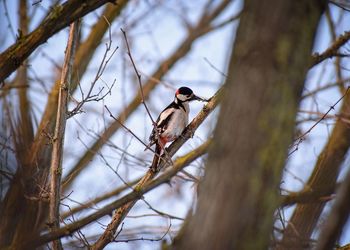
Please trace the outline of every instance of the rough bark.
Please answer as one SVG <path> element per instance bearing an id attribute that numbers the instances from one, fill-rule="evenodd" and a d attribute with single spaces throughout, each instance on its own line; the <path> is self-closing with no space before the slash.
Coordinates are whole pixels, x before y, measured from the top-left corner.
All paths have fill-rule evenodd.
<path id="1" fill-rule="evenodd" d="M 296 113 L 308 65 L 315 32 L 323 7 L 322 1 L 284 1 L 276 0 L 268 1 L 253 0 L 246 1 L 237 35 L 226 84 L 226 90 L 214 138 L 214 144 L 209 154 L 205 177 L 199 188 L 198 208 L 186 227 L 183 235 L 178 242 L 174 242 L 174 249 L 268 249 L 273 222 L 274 211 L 278 204 L 278 188 L 289 145 L 292 139 Z M 274 11 L 270 12 L 273 5 Z"/>

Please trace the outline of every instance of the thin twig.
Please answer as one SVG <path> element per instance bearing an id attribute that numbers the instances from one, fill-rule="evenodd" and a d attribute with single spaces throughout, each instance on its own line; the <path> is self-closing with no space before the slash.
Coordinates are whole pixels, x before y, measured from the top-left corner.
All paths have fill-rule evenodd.
<path id="1" fill-rule="evenodd" d="M 141 101 L 145 108 L 148 115 L 151 120 L 153 127 L 154 130 L 156 134 L 156 137 L 160 146 L 162 151 L 164 152 L 168 162 L 171 162 L 171 157 L 166 153 L 165 146 L 160 141 L 160 137 L 159 132 L 157 128 L 157 124 L 154 120 L 146 104 L 144 95 L 143 90 L 141 79 L 141 75 L 138 70 L 132 56 L 129 44 L 127 38 L 126 33 L 122 28 L 121 30 L 122 32 L 124 37 L 127 48 L 127 53 L 133 66 L 135 73 L 136 73 L 139 85 L 141 97 Z M 159 157 L 159 154 L 155 152 L 155 156 L 153 157 Z M 151 149 L 149 145 L 146 145 L 146 149 Z M 157 166 L 151 166 L 151 168 L 155 168 Z"/>
<path id="2" fill-rule="evenodd" d="M 308 91 L 300 98 L 304 99 L 319 93 L 319 92 L 327 90 L 333 87 L 338 86 L 344 85 L 349 82 L 350 82 L 350 78 L 344 78 L 346 79 L 338 80 L 332 83 L 326 84 L 324 86 L 318 87 L 317 89 L 310 91 Z"/>
<path id="3" fill-rule="evenodd" d="M 288 157 L 292 154 L 297 151 L 299 146 L 305 139 L 306 135 L 307 135 L 321 122 L 326 118 L 331 111 L 335 109 L 335 107 L 340 101 L 344 99 L 348 92 L 350 88 L 350 87 L 348 87 L 345 92 L 322 116 L 322 117 L 315 122 L 308 130 L 301 135 L 299 136 L 293 141 L 297 143 L 295 143 L 292 145 L 294 148 L 290 153 L 289 151 Z"/>
<path id="4" fill-rule="evenodd" d="M 146 104 L 144 95 L 143 90 L 141 79 L 141 75 L 138 71 L 135 63 L 132 56 L 127 38 L 126 33 L 122 28 L 121 30 L 122 32 L 124 37 L 127 48 L 127 53 L 133 66 L 133 68 L 137 76 L 140 90 L 141 96 L 141 101 L 145 108 L 151 120 L 153 125 L 156 126 L 156 124 Z"/>
<path id="5" fill-rule="evenodd" d="M 80 205 L 79 206 L 71 208 L 66 213 L 62 214 L 61 215 L 62 219 L 64 219 L 86 209 L 91 208 L 101 202 L 117 196 L 121 193 L 123 192 L 131 186 L 135 185 L 136 184 L 140 181 L 140 178 L 137 179 L 131 182 L 128 182 L 128 185 L 124 185 L 113 190 L 109 192 L 90 200 L 86 201 L 82 203 L 77 203 Z"/>
<path id="6" fill-rule="evenodd" d="M 158 241 L 162 241 L 165 237 L 170 231 L 170 230 L 172 226 L 171 221 L 170 219 L 170 223 L 169 226 L 166 231 L 161 237 L 157 238 L 144 238 L 146 237 L 135 238 L 123 240 L 115 240 L 112 242 L 124 242 L 128 243 L 126 242 L 139 241 L 152 241 L 150 242 Z M 116 238 L 119 234 L 115 237 Z"/>
<path id="7" fill-rule="evenodd" d="M 221 75 L 226 78 L 227 78 L 227 74 L 226 74 L 222 71 L 220 70 L 209 61 L 208 58 L 204 57 L 204 61 L 208 63 L 208 65 Z"/>
<path id="8" fill-rule="evenodd" d="M 135 63 L 131 53 L 130 47 L 127 38 L 126 33 L 122 28 L 121 30 L 122 32 L 124 37 L 127 49 L 127 53 L 133 66 L 133 68 L 137 77 L 140 91 L 141 97 L 141 102 L 144 106 L 149 117 L 152 123 L 154 131 L 156 132 L 156 138 L 158 139 L 158 143 L 162 149 L 163 152 L 165 152 L 165 155 L 167 159 L 167 161 L 171 162 L 171 158 L 168 156 L 164 147 L 166 147 L 160 141 L 160 137 L 159 132 L 157 128 L 157 124 L 154 120 L 149 110 L 145 101 L 141 79 L 141 75 L 138 70 Z M 146 145 L 146 149 L 149 149 L 155 153 L 155 156 L 153 157 L 160 157 L 158 153 L 152 150 L 150 146 L 148 145 Z"/>
<path id="9" fill-rule="evenodd" d="M 13 26 L 10 18 L 9 15 L 7 4 L 6 2 L 8 1 L 4 0 L 2 1 L 3 3 L 4 9 L 4 13 L 8 23 L 8 30 L 9 28 L 11 35 L 14 37 L 12 38 L 16 38 L 15 30 Z"/>
<path id="10" fill-rule="evenodd" d="M 136 134 L 122 123 L 119 119 L 114 116 L 106 105 L 104 105 L 105 108 L 109 114 L 109 116 L 115 120 L 116 121 L 118 121 L 121 126 L 131 134 L 142 144 L 146 147 L 148 147 L 148 145 L 141 140 Z M 156 153 L 153 149 L 149 148 L 152 152 L 156 154 Z M 162 157 L 159 154 L 157 155 L 160 157 Z"/>
<path id="11" fill-rule="evenodd" d="M 117 47 L 112 51 L 110 55 L 108 55 L 112 48 L 112 40 L 111 33 L 110 24 L 106 17 L 102 16 L 108 25 L 108 29 L 109 39 L 107 43 L 105 44 L 106 48 L 104 53 L 100 64 L 98 68 L 95 76 L 93 81 L 91 82 L 90 87 L 86 96 L 85 97 L 79 83 L 79 87 L 81 91 L 82 99 L 73 110 L 68 113 L 68 118 L 70 118 L 75 115 L 82 112 L 81 110 L 84 104 L 88 102 L 95 101 L 97 102 L 103 99 L 109 94 L 111 94 L 111 90 L 115 84 L 116 80 L 114 80 L 111 86 L 106 88 L 110 89 L 106 92 L 106 93 L 101 96 L 103 97 L 97 97 L 102 93 L 103 89 L 103 88 L 96 94 L 92 94 L 92 92 L 98 80 L 100 79 L 104 72 L 108 64 L 119 47 Z"/>

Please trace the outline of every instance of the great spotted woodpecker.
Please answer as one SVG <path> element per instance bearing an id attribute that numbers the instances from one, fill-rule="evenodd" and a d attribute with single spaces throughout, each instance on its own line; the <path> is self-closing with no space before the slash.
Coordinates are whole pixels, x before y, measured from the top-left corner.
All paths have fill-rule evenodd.
<path id="1" fill-rule="evenodd" d="M 181 87 L 176 91 L 174 101 L 163 110 L 160 114 L 149 138 L 150 142 L 149 146 L 156 144 L 155 154 L 151 168 L 153 171 L 157 171 L 159 156 L 166 143 L 174 140 L 181 135 L 188 123 L 189 109 L 189 102 L 195 100 L 202 101 L 206 101 L 206 100 L 195 95 L 191 89 L 187 87 Z"/>

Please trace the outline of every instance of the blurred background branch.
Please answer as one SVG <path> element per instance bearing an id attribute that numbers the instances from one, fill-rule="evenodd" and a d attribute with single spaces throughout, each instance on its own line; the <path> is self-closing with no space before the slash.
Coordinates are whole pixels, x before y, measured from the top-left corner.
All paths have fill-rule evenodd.
<path id="1" fill-rule="evenodd" d="M 1 0 L 0 17 L 0 57 L 0 248 L 28 249 L 27 242 L 43 248 L 50 248 L 51 241 L 59 239 L 64 249 L 87 248 L 137 249 L 174 248 L 183 241 L 188 246 L 195 239 L 194 232 L 204 234 L 212 229 L 217 230 L 201 241 L 221 239 L 220 244 L 236 237 L 239 242 L 257 244 L 254 249 L 278 248 L 308 249 L 316 246 L 321 233 L 331 235 L 327 245 L 344 250 L 349 242 L 350 233 L 346 207 L 340 212 L 338 202 L 342 201 L 341 186 L 346 186 L 346 175 L 349 171 L 349 132 L 350 116 L 348 91 L 350 75 L 349 52 L 350 9 L 347 1 L 276 1 L 274 7 L 282 10 L 271 12 L 271 2 L 248 0 L 201 0 L 191 1 L 137 0 L 97 1 L 55 0 L 51 1 Z M 174 90 L 186 85 L 203 98 L 213 97 L 207 106 L 191 104 L 190 120 L 197 115 L 186 131 L 168 149 L 168 155 L 175 156 L 172 167 L 167 156 L 163 161 L 164 171 L 156 178 L 147 172 L 152 161 L 153 149 L 145 151 L 142 142 L 146 142 L 153 126 L 149 116 L 156 117 L 174 97 Z M 62 191 L 51 198 L 50 184 L 55 179 L 49 168 L 54 162 L 54 145 L 59 142 L 55 133 L 56 119 L 66 43 L 69 36 L 67 27 L 80 17 L 82 21 L 77 44 L 67 102 L 67 118 L 62 156 Z M 51 230 L 50 199 L 60 203 L 57 228 Z M 217 183 L 207 190 L 206 185 L 208 178 L 216 178 Z M 239 32 L 245 33 L 246 41 L 241 43 Z M 316 24 L 316 10 L 321 16 L 317 29 Z M 334 218 L 338 218 L 336 227 L 329 227 Z M 234 228 L 219 232 L 226 224 Z M 215 150 L 219 156 L 214 162 L 212 154 Z M 208 202 L 208 209 L 202 210 L 204 201 Z M 121 28 L 127 33 L 127 46 Z M 234 209 L 227 209 L 236 198 Z M 256 25 L 244 28 L 247 22 Z M 197 228 L 192 222 L 199 218 Z M 226 209 L 230 219 L 224 219 Z M 107 241 L 98 239 L 107 235 Z M 121 215 L 112 214 L 116 209 Z M 289 30 L 288 22 L 294 23 Z M 220 99 L 221 106 L 215 109 Z M 128 53 L 132 53 L 133 64 Z M 221 196 L 225 202 L 217 201 Z M 206 216 L 199 216 L 203 210 Z"/>

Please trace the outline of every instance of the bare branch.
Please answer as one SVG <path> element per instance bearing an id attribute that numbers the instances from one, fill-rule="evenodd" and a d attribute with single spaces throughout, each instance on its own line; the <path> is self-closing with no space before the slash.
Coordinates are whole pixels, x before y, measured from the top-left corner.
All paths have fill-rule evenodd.
<path id="1" fill-rule="evenodd" d="M 207 17 L 201 17 L 206 20 L 198 23 L 198 24 L 188 36 L 170 56 L 161 63 L 156 71 L 152 75 L 152 76 L 142 87 L 145 99 L 147 99 L 152 91 L 158 84 L 158 82 L 152 79 L 160 79 L 182 58 L 191 50 L 192 45 L 196 39 L 212 31 L 210 24 L 210 22 L 214 20 Z M 71 185 L 75 178 L 91 161 L 99 150 L 105 143 L 120 127 L 120 122 L 124 123 L 127 118 L 136 110 L 140 103 L 141 99 L 140 92 L 135 97 L 119 115 L 119 121 L 116 121 L 110 124 L 108 128 L 104 130 L 103 134 L 97 139 L 65 177 L 63 183 L 63 188 L 66 189 Z M 219 13 L 214 10 L 215 14 L 209 16 L 212 18 L 216 18 Z M 224 6 L 226 6 L 231 2 L 224 0 Z M 222 9 L 223 5 L 220 5 L 216 8 Z"/>
<path id="2" fill-rule="evenodd" d="M 144 92 L 143 91 L 141 79 L 141 75 L 137 69 L 136 65 L 132 56 L 126 33 L 122 28 L 121 30 L 124 37 L 127 49 L 127 53 L 129 57 L 136 75 L 137 75 L 138 82 L 140 90 L 141 96 L 141 101 L 145 108 L 147 113 L 150 118 L 154 127 L 156 124 L 145 102 Z"/>
<path id="3" fill-rule="evenodd" d="M 140 190 L 135 189 L 130 193 L 119 199 L 105 206 L 97 211 L 82 219 L 57 230 L 41 235 L 39 238 L 31 240 L 30 242 L 26 242 L 26 246 L 39 246 L 46 243 L 59 238 L 70 235 L 74 232 L 97 219 L 109 214 L 117 208 L 118 208 L 129 202 L 142 197 L 142 195 L 155 188 L 162 184 L 167 182 L 181 170 L 193 161 L 202 155 L 205 154 L 210 144 L 210 140 L 206 142 L 194 150 L 182 157 L 180 157 L 174 161 L 174 166 L 170 169 L 165 172 L 155 180 L 151 181 L 144 186 Z"/>
<path id="4" fill-rule="evenodd" d="M 332 58 L 338 51 L 340 47 L 341 47 L 349 41 L 350 37 L 350 31 L 348 31 L 341 35 L 332 43 L 330 47 L 326 49 L 323 53 L 319 54 L 317 53 L 313 54 L 311 63 L 310 68 L 329 58 Z"/>
<path id="5" fill-rule="evenodd" d="M 292 192 L 287 195 L 282 195 L 281 198 L 282 198 L 281 207 L 294 205 L 295 203 L 302 204 L 313 203 L 321 201 L 325 201 L 330 200 L 334 198 L 335 188 L 329 188 L 326 187 L 318 190 L 303 190 L 299 192 Z"/>
<path id="6" fill-rule="evenodd" d="M 8 23 L 8 29 L 9 29 L 11 34 L 13 37 L 14 39 L 16 36 L 15 31 L 10 18 L 9 15 L 9 13 L 6 0 L 2 0 L 4 11 L 4 13 Z"/>
<path id="7" fill-rule="evenodd" d="M 298 150 L 299 145 L 305 140 L 305 136 L 309 134 L 318 124 L 326 118 L 331 111 L 335 109 L 335 106 L 343 100 L 346 96 L 347 95 L 350 88 L 350 87 L 348 87 L 343 95 L 329 108 L 327 112 L 324 113 L 322 117 L 315 122 L 309 129 L 293 141 L 295 142 L 292 146 L 295 148 L 287 155 L 289 156 Z"/>
<path id="8" fill-rule="evenodd" d="M 350 82 L 350 78 L 346 78 L 344 79 L 338 80 L 332 83 L 326 84 L 323 86 L 311 91 L 307 91 L 302 97 L 302 99 L 304 99 L 319 93 L 322 91 L 328 90 L 333 87 L 338 86 L 343 86 L 347 83 Z"/>
<path id="9" fill-rule="evenodd" d="M 19 126 L 18 130 L 20 131 L 22 139 L 21 143 L 23 148 L 23 155 L 25 155 L 32 142 L 33 138 L 33 126 L 31 118 L 31 106 L 29 101 L 27 92 L 28 88 L 18 88 L 19 103 L 20 119 Z M 19 39 L 23 36 L 27 35 L 30 23 L 28 18 L 28 14 L 27 1 L 25 0 L 21 0 L 19 3 L 19 21 L 18 19 L 19 25 L 19 34 L 20 38 Z M 16 77 L 12 85 L 16 85 L 21 86 L 29 85 L 28 74 L 28 69 L 27 65 L 23 65 L 18 69 Z M 25 61 L 25 64 L 29 62 Z"/>
<path id="10" fill-rule="evenodd" d="M 317 242 L 316 250 L 324 250 L 333 249 L 334 245 L 338 239 L 347 220 L 349 216 L 350 208 L 350 199 L 349 201 L 350 193 L 350 172 L 349 170 L 346 176 L 341 185 L 334 204 L 328 217 L 322 229 L 320 234 L 318 244 Z"/>
<path id="11" fill-rule="evenodd" d="M 100 18 L 94 25 L 91 30 L 89 36 L 79 46 L 76 52 L 74 67 L 72 78 L 71 86 L 72 92 L 76 89 L 78 85 L 79 79 L 85 73 L 89 63 L 93 55 L 100 43 L 105 33 L 108 29 L 108 22 L 112 22 L 120 13 L 128 1 L 126 0 L 119 0 L 117 6 L 113 5 L 107 5 L 102 15 L 105 18 Z M 59 82 L 57 78 L 48 98 L 48 104 L 45 109 L 31 150 L 34 156 L 40 154 L 40 151 L 43 151 L 44 146 L 47 142 L 42 135 L 44 133 L 53 133 L 54 127 L 53 127 L 55 122 L 53 118 L 56 111 L 58 97 Z"/>
<path id="12" fill-rule="evenodd" d="M 114 119 L 115 121 L 119 122 L 120 126 L 121 126 L 127 131 L 134 137 L 143 145 L 148 148 L 154 153 L 156 153 L 153 149 L 149 148 L 147 144 L 142 141 L 138 136 L 122 123 L 119 119 L 114 116 L 106 105 L 105 104 L 105 108 L 108 112 L 110 117 Z"/>
<path id="13" fill-rule="evenodd" d="M 173 142 L 169 147 L 167 153 L 170 157 L 174 155 L 177 150 L 190 138 L 192 138 L 195 131 L 204 120 L 216 106 L 218 103 L 220 94 L 222 90 L 221 88 L 210 100 L 203 108 L 202 110 L 193 120 L 187 127 L 180 137 Z M 107 244 L 111 242 L 118 227 L 128 213 L 138 200 L 134 200 L 119 208 L 115 213 L 110 224 L 107 227 L 107 228 L 102 235 L 91 248 L 95 250 L 104 248 Z M 164 161 L 160 161 L 159 166 L 155 169 L 150 168 L 145 175 L 136 186 L 134 190 L 140 190 L 150 182 L 166 164 Z"/>
<path id="14" fill-rule="evenodd" d="M 111 88 L 114 86 L 115 80 L 112 85 L 107 92 L 100 97 L 98 96 L 102 93 L 103 89 L 102 89 L 96 94 L 92 94 L 92 93 L 97 82 L 101 77 L 105 70 L 108 64 L 117 50 L 119 48 L 117 47 L 111 51 L 110 55 L 108 55 L 110 51 L 112 48 L 112 40 L 110 28 L 110 24 L 107 18 L 105 16 L 103 19 L 108 25 L 108 31 L 109 39 L 107 44 L 106 42 L 106 48 L 99 66 L 94 79 L 91 84 L 86 96 L 84 98 L 84 94 L 82 91 L 82 99 L 73 110 L 68 113 L 68 117 L 70 118 L 76 114 L 81 112 L 81 110 L 84 104 L 88 102 L 95 101 L 99 101 L 103 99 L 108 93 L 111 93 Z M 80 83 L 79 86 L 80 88 Z"/>
<path id="15" fill-rule="evenodd" d="M 88 13 L 111 1 L 112 0 L 86 0 L 83 5 L 80 0 L 69 0 L 63 4 L 55 6 L 42 23 L 32 32 L 19 40 L 0 55 L 0 68 L 2 69 L 0 73 L 0 83 L 4 80 L 21 65 L 24 60 L 39 46 L 45 42 L 56 33 L 66 27 L 75 20 L 84 16 Z"/>
<path id="16" fill-rule="evenodd" d="M 70 25 L 70 31 L 66 51 L 60 84 L 58 106 L 57 110 L 56 125 L 54 136 L 53 148 L 52 153 L 50 170 L 51 174 L 50 191 L 49 219 L 51 228 L 51 231 L 59 228 L 59 213 L 61 182 L 62 169 L 63 149 L 65 131 L 67 115 L 67 110 L 69 91 L 76 46 L 78 41 L 79 27 L 79 20 Z M 63 249 L 60 240 L 57 240 L 53 242 L 52 248 L 55 250 Z"/>
<path id="17" fill-rule="evenodd" d="M 136 184 L 140 181 L 140 178 L 133 181 L 128 183 L 128 184 L 121 187 L 116 188 L 113 190 L 98 197 L 97 197 L 94 199 L 86 202 L 77 207 L 75 207 L 71 209 L 69 209 L 69 211 L 63 214 L 61 214 L 61 218 L 64 219 L 85 209 L 90 208 L 97 204 L 114 196 L 116 196 L 118 195 L 127 189 Z"/>
<path id="18" fill-rule="evenodd" d="M 122 32 L 124 37 L 127 49 L 127 53 L 129 57 L 136 75 L 138 80 L 139 87 L 141 96 L 141 102 L 145 108 L 148 115 L 152 123 L 155 133 L 156 131 L 156 136 L 157 140 L 159 140 L 160 136 L 159 135 L 158 129 L 156 129 L 157 124 L 156 123 L 153 118 L 146 104 L 143 89 L 141 79 L 141 75 L 137 69 L 136 65 L 132 56 L 126 33 L 122 28 L 121 30 Z M 154 159 L 151 168 L 155 168 L 158 166 L 153 166 L 154 163 L 156 165 L 158 161 L 159 155 L 156 148 L 156 150 L 155 151 L 151 150 L 155 153 Z M 171 160 L 164 149 L 164 145 L 158 141 L 159 144 L 158 144 L 165 153 L 166 159 L 170 162 L 172 161 Z M 147 150 L 148 149 L 152 150 L 149 145 L 145 145 Z M 130 132 L 133 134 L 131 131 Z"/>
<path id="19" fill-rule="evenodd" d="M 340 168 L 343 163 L 350 146 L 350 132 L 349 125 L 342 119 L 338 119 L 333 127 L 332 132 L 329 136 L 328 140 L 322 151 L 319 155 L 316 162 L 312 173 L 304 187 L 304 190 L 318 190 L 327 188 L 332 189 L 336 185 L 336 181 L 338 177 Z M 292 216 L 284 232 L 283 239 L 281 245 L 292 242 L 296 247 L 299 244 L 298 233 L 306 239 L 310 238 L 324 207 L 326 204 L 327 200 L 319 200 L 316 202 L 305 204 L 297 204 Z M 345 95 L 340 108 L 340 114 L 349 114 L 350 106 L 350 95 Z"/>

